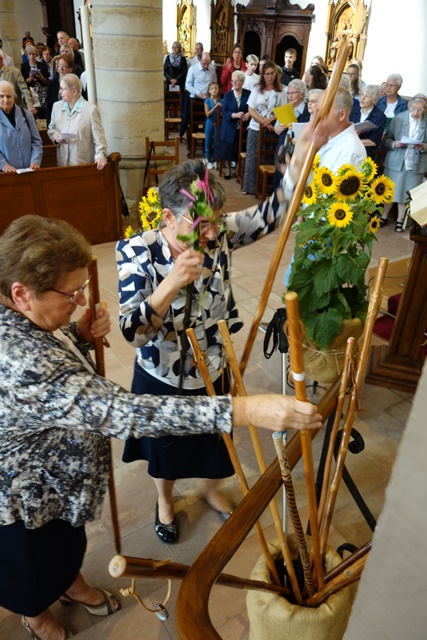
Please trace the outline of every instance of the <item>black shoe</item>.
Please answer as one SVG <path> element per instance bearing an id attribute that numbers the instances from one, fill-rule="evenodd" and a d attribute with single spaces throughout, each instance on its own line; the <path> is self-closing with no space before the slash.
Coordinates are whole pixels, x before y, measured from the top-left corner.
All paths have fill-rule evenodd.
<path id="1" fill-rule="evenodd" d="M 381 217 L 380 220 L 380 228 L 382 228 L 386 226 L 388 222 L 388 219 L 386 218 Z"/>
<path id="2" fill-rule="evenodd" d="M 155 532 L 162 541 L 168 543 L 175 543 L 178 538 L 178 533 L 177 526 L 175 520 L 175 516 L 173 522 L 169 524 L 164 524 L 160 521 L 159 516 L 158 502 L 156 502 L 155 528 Z"/>

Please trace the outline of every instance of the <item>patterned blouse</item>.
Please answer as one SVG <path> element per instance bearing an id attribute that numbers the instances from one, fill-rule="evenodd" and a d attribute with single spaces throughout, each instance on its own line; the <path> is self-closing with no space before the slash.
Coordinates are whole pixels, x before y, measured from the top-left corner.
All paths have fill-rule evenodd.
<path id="1" fill-rule="evenodd" d="M 119 275 L 120 309 L 120 326 L 125 339 L 137 348 L 137 362 L 149 374 L 175 387 L 179 385 L 180 351 L 186 295 L 183 291 L 178 294 L 164 317 L 159 317 L 150 305 L 150 296 L 174 267 L 168 244 L 159 230 L 146 232 L 118 242 L 116 252 Z M 232 294 L 230 278 L 231 254 L 234 249 L 251 243 L 271 232 L 277 227 L 285 210 L 276 193 L 263 203 L 242 211 L 229 214 L 226 219 L 226 229 L 222 230 L 215 241 L 209 242 L 205 250 L 203 269 L 200 278 L 196 281 L 192 304 L 190 325 L 194 330 L 201 348 L 207 355 L 207 362 L 212 380 L 218 378 L 223 367 L 222 342 L 217 322 L 222 319 L 226 320 L 230 334 L 236 333 L 243 326 Z M 199 371 L 193 364 L 193 355 L 190 348 L 186 358 L 184 388 L 200 388 L 204 385 Z"/>
<path id="2" fill-rule="evenodd" d="M 231 398 L 171 398 L 152 396 L 135 396 L 124 391 L 120 386 L 90 372 L 87 367 L 64 342 L 36 325 L 20 313 L 0 304 L 0 527 L 22 519 L 28 529 L 38 528 L 53 519 L 62 518 L 76 527 L 99 517 L 107 485 L 110 459 L 108 435 L 120 438 L 167 435 L 172 431 L 179 436 L 199 432 L 231 432 Z M 80 341 L 73 323 L 61 330 L 90 361 L 87 349 Z"/>

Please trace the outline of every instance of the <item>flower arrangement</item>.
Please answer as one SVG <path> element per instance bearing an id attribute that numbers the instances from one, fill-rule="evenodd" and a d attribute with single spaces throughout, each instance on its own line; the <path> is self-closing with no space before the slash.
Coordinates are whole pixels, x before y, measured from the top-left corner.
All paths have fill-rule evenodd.
<path id="1" fill-rule="evenodd" d="M 298 293 L 301 317 L 308 338 L 321 349 L 326 349 L 340 333 L 343 319 L 359 318 L 364 323 L 368 306 L 366 295 L 365 273 L 371 258 L 373 241 L 380 224 L 382 209 L 381 205 L 393 201 L 394 182 L 384 176 L 377 176 L 377 165 L 368 157 L 361 166 L 360 172 L 351 164 L 343 164 L 335 174 L 327 168 L 319 165 L 319 159 L 317 155 L 314 162 L 313 179 L 306 187 L 302 203 L 306 206 L 298 212 L 304 220 L 297 224 L 296 247 L 288 289 Z"/>
<path id="2" fill-rule="evenodd" d="M 186 208 L 186 212 L 191 218 L 193 222 L 187 235 L 177 235 L 179 240 L 190 243 L 192 247 L 202 252 L 204 250 L 198 246 L 200 231 L 200 225 L 202 222 L 215 222 L 216 220 L 212 205 L 214 201 L 209 185 L 209 176 L 207 168 L 203 179 L 199 178 L 195 179 L 190 185 L 188 190 L 180 188 L 180 192 L 189 198 L 189 203 Z"/>
<path id="3" fill-rule="evenodd" d="M 141 228 L 136 231 L 132 226 L 128 226 L 125 230 L 124 235 L 125 238 L 129 238 L 142 230 L 142 232 L 152 229 L 156 229 L 162 219 L 162 211 L 159 194 L 157 190 L 153 188 L 149 188 L 146 195 L 142 197 L 138 207 L 139 208 Z"/>

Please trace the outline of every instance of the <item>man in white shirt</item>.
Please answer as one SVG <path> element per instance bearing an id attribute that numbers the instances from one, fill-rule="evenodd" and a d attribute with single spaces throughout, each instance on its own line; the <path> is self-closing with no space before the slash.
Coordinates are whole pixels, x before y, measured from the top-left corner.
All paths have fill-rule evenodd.
<path id="1" fill-rule="evenodd" d="M 194 57 L 188 60 L 188 66 L 190 67 L 197 63 L 201 62 L 202 55 L 204 50 L 204 46 L 201 42 L 197 42 L 195 46 L 196 54 Z"/>
<path id="2" fill-rule="evenodd" d="M 185 86 L 185 92 L 183 100 L 182 114 L 182 118 L 180 130 L 180 139 L 184 136 L 188 123 L 190 112 L 190 100 L 204 100 L 207 96 L 208 88 L 211 82 L 217 82 L 217 76 L 214 66 L 210 64 L 211 59 L 209 53 L 203 53 L 200 62 L 190 67 L 188 70 Z"/>

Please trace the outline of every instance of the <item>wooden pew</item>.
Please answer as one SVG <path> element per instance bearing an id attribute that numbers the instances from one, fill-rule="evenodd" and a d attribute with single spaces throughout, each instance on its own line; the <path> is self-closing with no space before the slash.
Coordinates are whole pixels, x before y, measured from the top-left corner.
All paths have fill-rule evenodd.
<path id="1" fill-rule="evenodd" d="M 118 167 L 121 157 L 119 153 L 112 153 L 110 162 L 99 172 L 94 164 L 65 167 L 43 168 L 36 171 L 20 174 L 0 172 L 0 233 L 2 233 L 13 220 L 23 215 L 31 213 L 47 217 L 64 219 L 74 226 L 94 245 L 117 240 L 123 235 L 120 199 L 120 193 L 113 170 L 112 161 Z"/>

